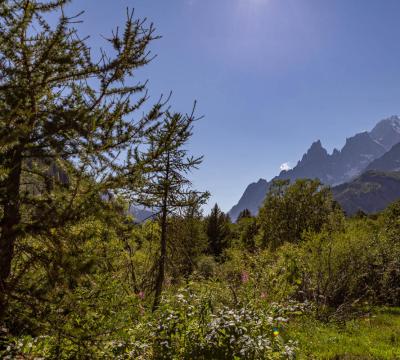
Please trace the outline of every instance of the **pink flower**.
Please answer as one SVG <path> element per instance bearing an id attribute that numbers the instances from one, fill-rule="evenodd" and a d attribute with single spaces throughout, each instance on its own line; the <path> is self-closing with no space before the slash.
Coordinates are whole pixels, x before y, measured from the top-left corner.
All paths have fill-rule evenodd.
<path id="1" fill-rule="evenodd" d="M 242 271 L 241 275 L 241 279 L 242 283 L 245 283 L 249 281 L 249 273 L 246 271 Z"/>
<path id="2" fill-rule="evenodd" d="M 267 298 L 267 294 L 265 292 L 261 292 L 260 297 L 262 298 L 260 299 L 264 299 Z"/>
<path id="3" fill-rule="evenodd" d="M 144 299 L 145 295 L 143 291 L 141 291 L 138 293 L 138 297 L 142 300 Z"/>

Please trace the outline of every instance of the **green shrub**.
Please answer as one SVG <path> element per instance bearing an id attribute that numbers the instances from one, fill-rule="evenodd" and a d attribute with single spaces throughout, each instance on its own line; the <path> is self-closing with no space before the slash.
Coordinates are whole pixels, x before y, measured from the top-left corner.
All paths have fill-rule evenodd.
<path id="1" fill-rule="evenodd" d="M 155 323 L 153 323 L 155 340 L 154 345 L 154 354 L 157 359 L 262 359 L 289 359 L 294 357 L 296 348 L 294 342 L 274 333 L 274 329 L 279 327 L 279 324 L 285 323 L 287 319 L 283 318 L 275 307 L 268 307 L 255 309 L 251 307 L 228 308 L 224 306 L 214 309 L 212 303 L 209 298 L 185 290 L 179 292 L 175 297 L 164 301 L 158 313 L 160 319 Z"/>
<path id="2" fill-rule="evenodd" d="M 362 303 L 375 304 L 387 304 L 396 305 L 399 300 L 399 287 L 394 281 L 398 276 L 400 269 L 399 259 L 400 251 L 383 234 L 378 231 L 375 223 L 368 220 L 353 220 L 348 222 L 344 231 L 334 232 L 323 231 L 319 233 L 308 232 L 304 236 L 304 240 L 299 246 L 296 256 L 291 258 L 296 264 L 293 268 L 293 276 L 299 284 L 297 292 L 301 299 L 307 299 L 314 302 L 318 308 L 332 308 L 336 310 L 342 310 L 347 306 L 358 305 Z"/>
<path id="3" fill-rule="evenodd" d="M 217 264 L 214 257 L 212 256 L 207 255 L 203 255 L 197 259 L 197 262 L 196 267 L 198 275 L 205 279 L 212 278 L 215 274 Z"/>
<path id="4" fill-rule="evenodd" d="M 190 287 L 179 290 L 176 295 L 164 297 L 160 307 L 154 314 L 146 313 L 139 317 L 126 318 L 125 322 L 130 327 L 108 332 L 100 326 L 95 339 L 90 336 L 96 333 L 93 320 L 103 321 L 97 315 L 103 311 L 97 308 L 96 315 L 91 311 L 85 315 L 77 311 L 63 328 L 72 331 L 69 335 L 60 337 L 60 333 L 49 331 L 49 335 L 34 337 L 30 336 L 10 337 L 5 351 L 1 354 L 3 359 L 12 359 L 19 356 L 35 358 L 86 359 L 92 358 L 107 359 L 202 359 L 206 360 L 257 359 L 290 359 L 295 357 L 296 343 L 286 337 L 285 329 L 288 316 L 298 312 L 299 307 L 292 303 L 286 306 L 274 304 L 262 307 L 244 306 L 233 307 L 221 306 L 216 300 L 213 287 L 209 289 L 203 284 L 202 288 Z M 87 338 L 78 330 L 87 327 Z M 119 324 L 116 320 L 115 324 L 109 323 L 107 328 L 111 329 Z"/>

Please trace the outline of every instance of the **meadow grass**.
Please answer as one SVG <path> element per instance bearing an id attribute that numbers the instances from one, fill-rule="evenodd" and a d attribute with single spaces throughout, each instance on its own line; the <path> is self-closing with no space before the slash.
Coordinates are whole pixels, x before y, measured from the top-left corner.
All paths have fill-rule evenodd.
<path id="1" fill-rule="evenodd" d="M 309 318 L 298 319 L 290 324 L 287 330 L 289 335 L 297 339 L 300 347 L 297 359 L 400 359 L 400 308 L 382 308 L 376 311 L 370 316 L 349 321 L 344 325 L 340 326 L 336 324 L 325 324 Z"/>

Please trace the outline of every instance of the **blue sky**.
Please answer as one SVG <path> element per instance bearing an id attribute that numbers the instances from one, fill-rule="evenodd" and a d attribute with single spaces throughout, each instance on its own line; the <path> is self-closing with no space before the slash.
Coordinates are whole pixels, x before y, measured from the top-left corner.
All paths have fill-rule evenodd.
<path id="1" fill-rule="evenodd" d="M 203 154 L 205 158 L 202 167 L 192 175 L 196 188 L 209 190 L 212 195 L 207 211 L 216 201 L 225 212 L 237 202 L 247 185 L 261 177 L 269 179 L 278 174 L 280 165 L 287 162 L 293 167 L 314 140 L 320 139 L 329 152 L 335 147 L 342 147 L 346 138 L 357 132 L 371 129 L 378 120 L 400 112 L 400 1 L 396 0 L 140 0 L 133 1 L 120 0 L 74 1 L 67 10 L 71 14 L 84 9 L 83 22 L 79 27 L 83 35 L 91 35 L 90 42 L 95 49 L 104 43 L 101 35 L 108 35 L 115 26 L 123 24 L 127 7 L 135 9 L 137 16 L 146 18 L 155 24 L 158 34 L 163 36 L 150 47 L 158 57 L 140 73 L 140 77 L 149 79 L 151 101 L 156 101 L 161 93 L 167 94 L 173 90 L 172 106 L 176 111 L 190 112 L 194 99 L 198 101 L 197 113 L 205 117 L 195 125 L 195 132 L 189 147 L 193 154 Z"/>

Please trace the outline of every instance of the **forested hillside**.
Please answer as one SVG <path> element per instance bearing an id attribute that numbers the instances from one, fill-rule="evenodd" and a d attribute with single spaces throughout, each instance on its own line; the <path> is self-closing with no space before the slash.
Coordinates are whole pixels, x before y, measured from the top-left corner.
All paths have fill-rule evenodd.
<path id="1" fill-rule="evenodd" d="M 370 170 L 348 183 L 337 186 L 332 189 L 335 198 L 340 204 L 347 215 L 353 215 L 358 212 L 362 212 L 366 214 L 372 214 L 377 213 L 385 209 L 388 205 L 397 201 L 400 199 L 400 172 L 382 172 Z"/>
<path id="2" fill-rule="evenodd" d="M 80 17 L 70 16 L 64 11 L 65 0 L 8 0 L 0 3 L 0 358 L 5 359 L 321 359 L 327 358 L 394 359 L 400 357 L 400 202 L 395 202 L 373 217 L 362 213 L 347 217 L 329 189 L 317 180 L 276 180 L 269 185 L 269 191 L 257 215 L 244 208 L 235 223 L 216 203 L 208 215 L 202 209 L 210 194 L 195 189 L 190 180 L 201 168 L 203 157 L 188 150 L 197 117 L 196 102 L 176 112 L 166 97 L 152 104 L 147 95 L 147 83 L 138 82 L 138 73 L 154 58 L 148 48 L 159 36 L 153 25 L 128 10 L 124 24 L 104 38 L 105 45 L 99 59 L 75 26 Z"/>

